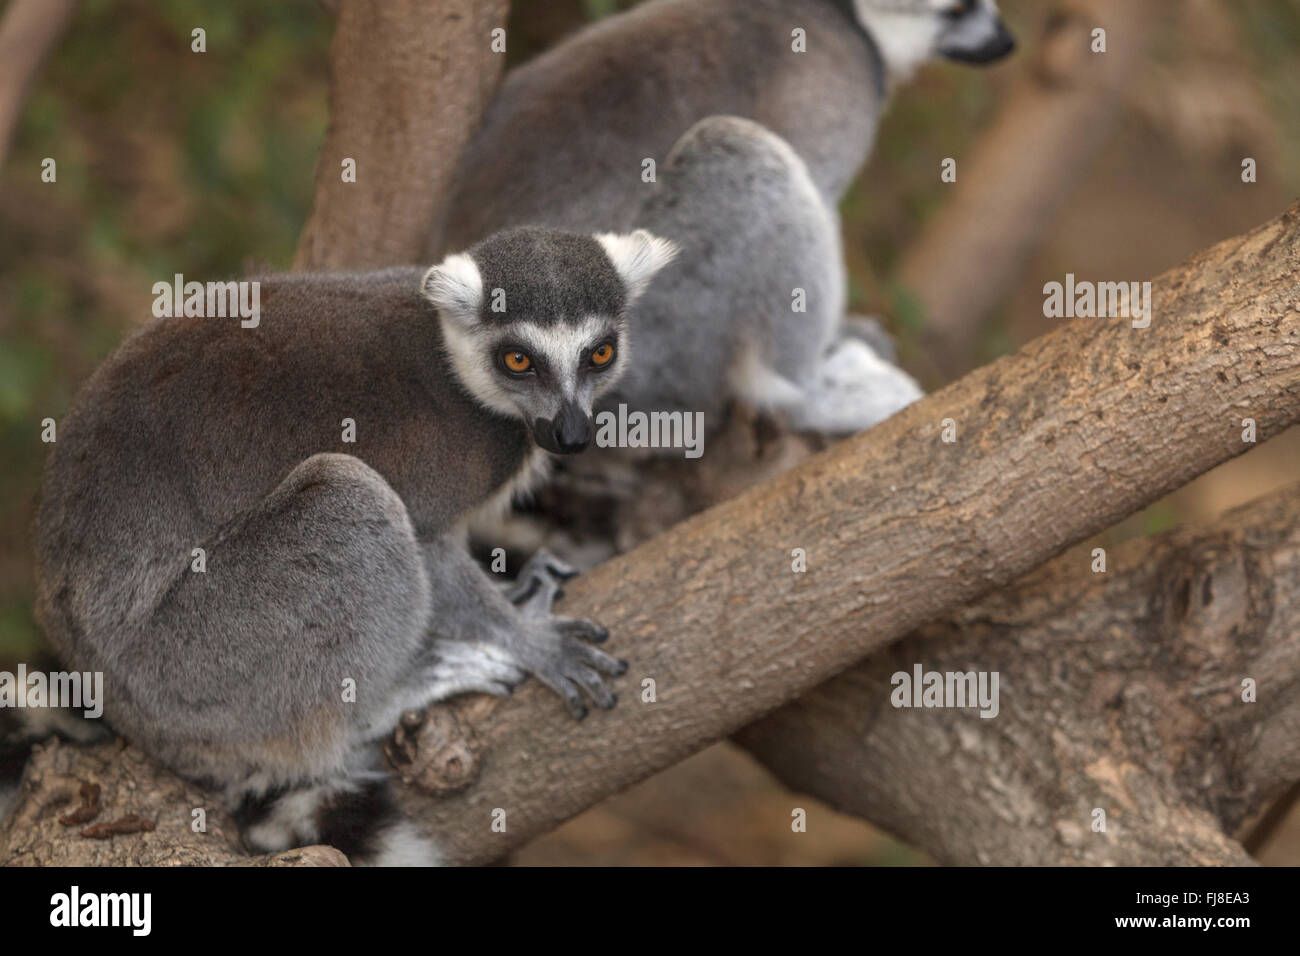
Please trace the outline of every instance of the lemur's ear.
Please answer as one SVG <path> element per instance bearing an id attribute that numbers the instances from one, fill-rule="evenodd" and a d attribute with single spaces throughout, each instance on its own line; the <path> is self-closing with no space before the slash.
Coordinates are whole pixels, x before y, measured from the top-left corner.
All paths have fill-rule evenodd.
<path id="1" fill-rule="evenodd" d="M 654 236 L 646 230 L 639 229 L 629 234 L 624 235 L 609 233 L 597 234 L 593 237 L 601 244 L 627 288 L 629 306 L 642 294 L 652 278 L 677 255 L 678 248 L 672 241 Z"/>
<path id="2" fill-rule="evenodd" d="M 483 297 L 483 286 L 481 273 L 472 258 L 467 253 L 452 254 L 426 272 L 421 282 L 421 294 L 436 306 L 441 314 L 447 315 L 465 324 L 470 324 L 477 320 Z"/>

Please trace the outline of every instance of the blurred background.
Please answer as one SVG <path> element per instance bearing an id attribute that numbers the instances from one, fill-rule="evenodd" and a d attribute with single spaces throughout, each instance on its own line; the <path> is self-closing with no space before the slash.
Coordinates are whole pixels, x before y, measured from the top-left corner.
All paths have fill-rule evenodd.
<path id="1" fill-rule="evenodd" d="M 61 416 L 92 369 L 132 329 L 151 319 L 152 283 L 178 272 L 212 277 L 288 267 L 311 200 L 314 165 L 327 123 L 327 58 L 333 17 L 315 0 L 86 0 L 35 81 L 0 179 L 0 670 L 40 650 L 43 638 L 33 620 L 30 528 L 44 457 L 40 421 Z M 930 324 L 913 276 L 924 273 L 923 243 L 957 188 L 937 176 L 942 158 L 975 156 L 995 136 L 1018 136 L 1012 121 L 1027 82 L 1056 68 L 1044 32 L 1058 6 L 1049 0 L 1003 0 L 1001 7 L 1022 44 L 1015 56 L 987 70 L 932 64 L 898 94 L 881 128 L 874 156 L 842 206 L 852 308 L 882 317 L 898 338 L 900 361 L 930 389 L 1051 329 L 1042 312 L 1042 284 L 1071 272 L 1083 278 L 1147 280 L 1213 243 L 1272 219 L 1300 194 L 1300 0 L 1155 0 L 1160 15 L 1109 42 L 1142 44 L 1126 82 L 1105 94 L 1101 122 L 1074 131 L 1069 150 L 1077 160 L 1031 248 L 987 312 L 951 339 Z M 925 864 L 924 856 L 861 823 L 785 790 L 740 750 L 722 743 L 586 813 L 515 855 L 520 864 Z M 1300 437 L 1294 429 L 1193 482 L 1097 539 L 1104 545 L 1218 514 L 1300 477 Z M 634 4 L 620 0 L 514 0 L 509 31 L 509 60 L 522 61 L 590 21 Z M 1262 853 L 1264 863 L 1300 863 L 1300 821 L 1295 812 Z M 809 809 L 808 833 L 790 833 L 793 806 Z M 190 53 L 190 30 L 207 30 L 207 53 Z M 1241 182 L 1242 157 L 1257 160 L 1258 182 Z M 57 184 L 40 181 L 43 158 L 57 159 Z"/>

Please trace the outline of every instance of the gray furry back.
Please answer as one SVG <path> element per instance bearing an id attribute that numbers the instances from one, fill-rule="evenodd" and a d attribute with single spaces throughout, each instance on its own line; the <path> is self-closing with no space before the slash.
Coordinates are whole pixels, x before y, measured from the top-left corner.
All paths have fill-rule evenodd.
<path id="1" fill-rule="evenodd" d="M 654 0 L 602 21 L 509 73 L 461 161 L 452 200 L 433 236 L 434 249 L 456 248 L 506 226 L 533 223 L 583 231 L 627 228 L 639 203 L 644 159 L 662 164 L 675 143 L 696 122 L 714 114 L 752 118 L 787 140 L 804 159 L 823 199 L 834 207 L 868 153 L 885 98 L 883 67 L 871 42 L 842 4 L 822 0 Z M 807 52 L 794 51 L 791 30 L 797 27 L 807 32 Z"/>

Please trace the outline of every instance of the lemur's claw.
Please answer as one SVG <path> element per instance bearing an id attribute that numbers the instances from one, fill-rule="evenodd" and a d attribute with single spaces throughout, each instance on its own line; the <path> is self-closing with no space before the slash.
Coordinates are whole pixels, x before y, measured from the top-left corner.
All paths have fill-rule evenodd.
<path id="1" fill-rule="evenodd" d="M 523 662 L 539 679 L 563 698 L 572 716 L 579 720 L 586 716 L 587 708 L 583 701 L 583 694 L 602 710 L 616 706 L 617 698 L 605 684 L 605 676 L 616 676 L 627 671 L 627 662 L 614 658 L 591 645 L 588 640 L 605 640 L 608 636 L 607 629 L 589 620 L 554 616 L 536 623 L 538 630 L 529 642 L 529 660 Z"/>

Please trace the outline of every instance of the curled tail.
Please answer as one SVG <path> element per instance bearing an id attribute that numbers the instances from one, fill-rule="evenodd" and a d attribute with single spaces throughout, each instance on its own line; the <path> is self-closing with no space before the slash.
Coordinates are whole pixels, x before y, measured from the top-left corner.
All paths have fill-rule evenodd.
<path id="1" fill-rule="evenodd" d="M 258 792 L 245 791 L 233 811 L 247 845 L 256 852 L 277 852 L 305 845 L 326 844 L 343 852 L 354 865 L 385 866 L 429 866 L 443 863 L 435 844 L 399 812 L 386 774 L 373 772 Z"/>

